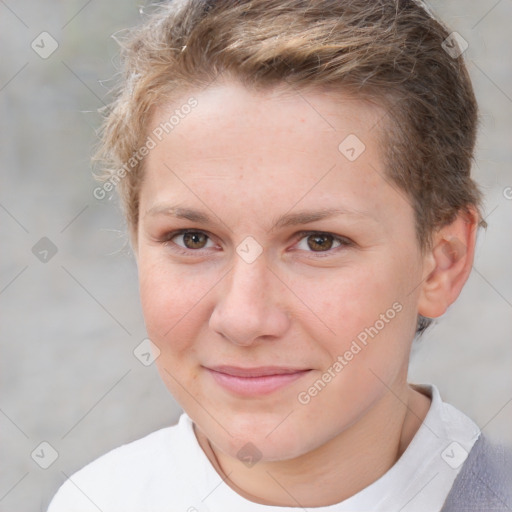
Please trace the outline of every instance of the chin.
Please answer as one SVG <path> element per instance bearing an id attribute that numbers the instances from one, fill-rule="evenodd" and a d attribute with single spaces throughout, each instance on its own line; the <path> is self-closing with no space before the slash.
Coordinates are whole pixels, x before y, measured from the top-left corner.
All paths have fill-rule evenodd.
<path id="1" fill-rule="evenodd" d="M 251 414 L 239 421 L 233 418 L 229 420 L 229 436 L 221 427 L 210 425 L 211 429 L 201 429 L 212 444 L 227 455 L 241 460 L 245 456 L 251 456 L 267 462 L 293 459 L 302 455 L 315 448 L 320 444 L 318 433 L 313 432 L 309 437 L 288 419 L 283 422 L 283 415 L 281 414 L 277 422 L 274 415 L 271 422 L 268 417 L 260 419 L 257 415 Z"/>

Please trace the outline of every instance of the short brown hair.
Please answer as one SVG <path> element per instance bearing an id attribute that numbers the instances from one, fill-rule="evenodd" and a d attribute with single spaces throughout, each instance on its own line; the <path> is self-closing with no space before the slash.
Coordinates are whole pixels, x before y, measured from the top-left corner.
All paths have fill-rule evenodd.
<path id="1" fill-rule="evenodd" d="M 118 186 L 130 230 L 136 231 L 139 213 L 139 190 L 142 179 L 144 159 L 137 160 L 127 171 L 126 164 L 147 137 L 147 123 L 155 107 L 189 91 L 207 86 L 223 73 L 234 78 L 250 89 L 266 89 L 287 84 L 301 91 L 311 89 L 348 92 L 386 107 L 388 128 L 382 131 L 388 181 L 404 193 L 414 208 L 418 241 L 422 248 L 428 247 L 434 230 L 451 222 L 460 211 L 467 211 L 470 205 L 477 209 L 481 226 L 485 224 L 480 214 L 481 195 L 470 174 L 477 128 L 477 106 L 469 76 L 461 56 L 453 58 L 445 49 L 450 32 L 417 1 L 402 0 L 175 0 L 160 4 L 142 25 L 131 30 L 122 42 L 123 81 L 119 84 L 114 100 L 107 110 L 95 159 L 101 162 L 103 180 L 124 175 Z M 428 323 L 420 319 L 420 331 Z"/>

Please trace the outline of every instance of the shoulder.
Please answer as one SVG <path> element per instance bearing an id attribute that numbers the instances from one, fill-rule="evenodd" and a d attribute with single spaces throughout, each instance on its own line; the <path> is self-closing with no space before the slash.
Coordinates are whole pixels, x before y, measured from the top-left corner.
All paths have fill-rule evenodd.
<path id="1" fill-rule="evenodd" d="M 62 512 L 67 511 L 84 512 L 101 510 L 105 512 L 138 510 L 145 505 L 149 489 L 166 480 L 168 489 L 170 481 L 178 484 L 182 456 L 181 449 L 184 443 L 183 429 L 179 424 L 152 433 L 140 439 L 114 449 L 90 463 L 67 479 L 57 492 L 50 505 L 48 512 Z M 154 492 L 148 494 L 154 496 Z"/>
<path id="2" fill-rule="evenodd" d="M 493 443 L 486 436 L 481 435 L 475 443 L 461 469 L 445 502 L 442 512 L 463 511 L 472 511 L 476 512 L 485 510 L 508 511 L 512 509 L 512 450 L 502 445 Z"/>

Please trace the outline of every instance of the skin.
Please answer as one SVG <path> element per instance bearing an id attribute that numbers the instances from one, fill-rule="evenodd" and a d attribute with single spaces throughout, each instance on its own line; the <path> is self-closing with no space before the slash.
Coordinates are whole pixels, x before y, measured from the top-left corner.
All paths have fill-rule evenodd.
<path id="1" fill-rule="evenodd" d="M 317 91 L 297 93 L 283 88 L 254 93 L 233 81 L 224 81 L 193 94 L 199 104 L 146 156 L 144 181 L 141 188 L 139 223 L 132 235 L 139 271 L 141 300 L 149 337 L 161 351 L 156 363 L 165 384 L 194 422 L 197 439 L 214 467 L 238 493 L 255 502 L 274 505 L 314 507 L 334 504 L 350 497 L 382 476 L 405 450 L 429 409 L 430 400 L 407 384 L 408 361 L 418 313 L 431 317 L 441 316 L 458 295 L 471 270 L 476 224 L 475 212 L 462 216 L 435 234 L 432 248 L 422 253 L 416 237 L 413 210 L 408 200 L 384 179 L 385 167 L 379 140 L 386 114 L 380 107 L 343 95 Z M 205 367 L 222 364 L 243 367 L 275 365 L 311 370 L 275 393 L 242 398 L 220 387 Z M 397 302 L 402 308 L 307 405 L 299 402 L 298 394 L 305 391 L 349 349 L 353 340 Z M 272 228 L 281 215 L 340 208 L 345 213 L 310 222 Z M 337 148 L 349 134 L 354 134 L 367 146 L 364 152 L 352 163 Z M 235 250 L 248 235 L 254 238 L 264 251 L 249 264 Z M 152 112 L 150 131 L 168 118 L 192 94 Z M 237 457 L 238 451 L 249 442 L 259 450 L 262 459 L 249 468 Z M 212 221 L 179 219 L 173 213 L 175 206 L 203 211 Z M 175 232 L 185 228 L 200 231 L 197 245 Z M 300 231 L 332 234 L 318 240 Z"/>

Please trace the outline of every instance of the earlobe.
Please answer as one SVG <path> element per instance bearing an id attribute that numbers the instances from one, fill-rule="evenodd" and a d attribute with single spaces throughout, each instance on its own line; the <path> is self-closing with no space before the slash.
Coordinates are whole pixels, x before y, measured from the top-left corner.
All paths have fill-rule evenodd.
<path id="1" fill-rule="evenodd" d="M 456 300 L 469 276 L 472 268 L 478 223 L 478 215 L 475 209 L 465 212 L 460 212 L 454 221 L 440 229 L 434 234 L 432 247 L 424 259 L 426 272 L 422 285 L 418 305 L 418 314 L 430 318 L 436 318 L 444 314 L 449 306 Z"/>

